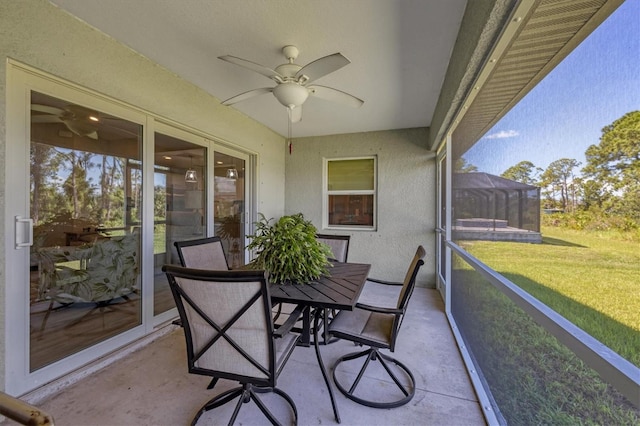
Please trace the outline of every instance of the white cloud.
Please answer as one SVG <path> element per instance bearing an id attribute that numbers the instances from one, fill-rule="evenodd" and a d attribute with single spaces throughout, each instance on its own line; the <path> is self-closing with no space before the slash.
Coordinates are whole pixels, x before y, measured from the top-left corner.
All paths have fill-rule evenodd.
<path id="1" fill-rule="evenodd" d="M 510 138 L 514 137 L 519 136 L 518 132 L 514 130 L 505 130 L 492 134 L 488 135 L 483 138 L 488 139 L 497 139 Z"/>

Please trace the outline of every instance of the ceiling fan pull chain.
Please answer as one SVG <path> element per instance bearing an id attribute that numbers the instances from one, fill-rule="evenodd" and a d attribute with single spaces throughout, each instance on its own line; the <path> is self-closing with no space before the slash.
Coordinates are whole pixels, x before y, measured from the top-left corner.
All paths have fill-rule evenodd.
<path id="1" fill-rule="evenodd" d="M 290 156 L 292 153 L 292 108 L 288 107 L 287 109 L 288 113 L 288 120 L 287 118 L 288 124 L 288 146 Z"/>

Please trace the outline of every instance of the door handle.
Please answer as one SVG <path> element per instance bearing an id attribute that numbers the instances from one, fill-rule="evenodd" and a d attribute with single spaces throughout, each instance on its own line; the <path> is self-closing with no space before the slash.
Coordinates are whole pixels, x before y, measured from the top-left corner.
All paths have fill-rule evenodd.
<path id="1" fill-rule="evenodd" d="M 25 247 L 29 247 L 33 245 L 33 221 L 31 218 L 27 218 L 20 216 L 15 216 L 15 248 L 18 249 Z"/>

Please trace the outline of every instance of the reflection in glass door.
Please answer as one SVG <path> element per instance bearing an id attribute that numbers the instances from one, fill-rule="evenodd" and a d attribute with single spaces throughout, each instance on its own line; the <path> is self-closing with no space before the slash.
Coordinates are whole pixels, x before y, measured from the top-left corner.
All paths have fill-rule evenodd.
<path id="1" fill-rule="evenodd" d="M 221 237 L 229 266 L 233 269 L 246 264 L 245 248 L 246 244 L 246 228 L 245 223 L 247 219 L 246 192 L 247 179 L 246 172 L 247 159 L 240 154 L 218 148 L 214 154 L 214 211 L 215 235 Z"/>
<path id="2" fill-rule="evenodd" d="M 31 94 L 30 182 L 30 216 L 33 221 L 33 244 L 30 250 L 30 337 L 29 372 L 37 370 L 141 324 L 140 273 L 140 224 L 142 179 L 141 168 L 142 126 L 124 119 L 36 92 Z"/>
<path id="3" fill-rule="evenodd" d="M 202 238 L 207 236 L 206 220 L 207 216 L 206 204 L 207 184 L 207 148 L 184 140 L 180 138 L 155 132 L 154 207 L 154 315 L 158 315 L 175 307 L 172 295 L 166 277 L 161 270 L 163 264 L 180 264 L 174 242 Z"/>

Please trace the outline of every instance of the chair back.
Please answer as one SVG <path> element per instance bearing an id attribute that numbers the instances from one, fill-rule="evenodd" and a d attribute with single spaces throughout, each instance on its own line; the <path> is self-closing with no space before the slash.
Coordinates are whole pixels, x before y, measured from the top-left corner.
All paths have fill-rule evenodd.
<path id="1" fill-rule="evenodd" d="M 320 242 L 325 244 L 329 246 L 333 254 L 332 260 L 335 260 L 339 262 L 346 262 L 347 260 L 350 237 L 349 235 L 337 235 L 321 234 L 317 234 L 316 239 Z"/>
<path id="2" fill-rule="evenodd" d="M 224 270 L 228 270 L 229 268 L 220 237 L 216 236 L 212 237 L 183 241 L 178 241 L 174 242 L 182 266 L 195 269 Z"/>
<path id="3" fill-rule="evenodd" d="M 186 340 L 189 371 L 193 373 L 271 387 L 275 386 L 276 372 L 276 356 L 273 338 L 273 325 L 271 319 L 271 305 L 267 279 L 264 271 L 236 271 L 202 270 L 187 268 L 174 265 L 164 265 L 163 270 L 167 275 L 183 326 Z"/>
<path id="4" fill-rule="evenodd" d="M 424 263 L 424 259 L 426 252 L 422 245 L 419 245 L 409 267 L 403 283 L 403 285 L 398 297 L 397 305 L 397 309 L 402 311 L 402 315 L 396 315 L 394 322 L 391 340 L 391 351 L 393 351 L 395 347 L 395 342 L 401 326 L 408 304 L 410 298 L 413 292 L 417 275 L 420 268 Z"/>

